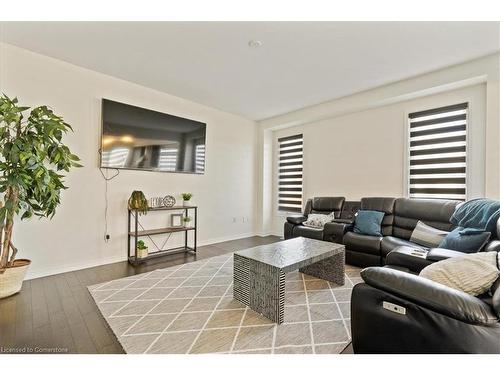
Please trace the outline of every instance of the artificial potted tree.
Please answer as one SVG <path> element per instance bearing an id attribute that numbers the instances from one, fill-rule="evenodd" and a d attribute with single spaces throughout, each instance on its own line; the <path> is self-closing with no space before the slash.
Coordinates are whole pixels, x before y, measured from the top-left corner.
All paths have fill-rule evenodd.
<path id="1" fill-rule="evenodd" d="M 183 202 L 183 206 L 190 206 L 190 201 L 193 195 L 192 193 L 182 193 Z"/>
<path id="2" fill-rule="evenodd" d="M 63 136 L 73 128 L 46 106 L 40 106 L 32 109 L 19 106 L 17 98 L 11 99 L 4 94 L 0 98 L 0 195 L 0 265 L 0 298 L 7 297 L 20 291 L 24 277 L 31 261 L 26 259 L 17 259 L 18 250 L 13 243 L 13 231 L 16 216 L 25 221 L 33 216 L 52 218 L 60 201 L 60 192 L 67 188 L 64 184 L 65 173 L 74 167 L 80 167 L 79 159 L 62 141 Z"/>

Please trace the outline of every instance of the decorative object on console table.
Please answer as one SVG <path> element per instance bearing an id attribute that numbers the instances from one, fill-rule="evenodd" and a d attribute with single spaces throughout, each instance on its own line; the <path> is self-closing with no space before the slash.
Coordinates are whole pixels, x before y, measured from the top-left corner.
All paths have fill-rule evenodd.
<path id="1" fill-rule="evenodd" d="M 183 215 L 181 214 L 171 214 L 171 226 L 174 227 L 182 227 L 183 219 Z"/>
<path id="2" fill-rule="evenodd" d="M 139 221 L 139 211 L 134 209 L 128 209 L 128 243 L 127 251 L 129 264 L 136 265 L 152 259 L 175 253 L 192 252 L 196 252 L 197 246 L 197 206 L 174 206 L 172 207 L 150 207 L 145 211 L 150 212 L 182 211 L 184 213 L 172 214 L 171 219 L 175 216 L 178 217 L 179 226 L 172 225 L 167 227 L 148 229 L 143 226 Z M 168 243 L 173 233 L 184 233 L 184 245 L 179 247 L 172 248 L 168 248 Z M 140 237 L 147 237 L 150 245 L 148 253 L 146 257 L 140 257 L 137 251 Z M 189 213 L 193 213 L 192 219 L 195 225 L 187 227 L 183 226 L 183 217 L 190 217 Z M 153 237 L 157 235 L 166 235 L 166 237 L 160 245 L 156 243 Z M 188 235 L 191 231 L 192 235 Z"/>
<path id="3" fill-rule="evenodd" d="M 149 207 L 148 202 L 144 195 L 142 191 L 133 191 L 128 201 L 128 208 L 136 211 L 140 214 L 147 214 L 148 208 Z"/>
<path id="4" fill-rule="evenodd" d="M 190 205 L 190 201 L 193 195 L 192 193 L 182 193 L 183 203 L 184 206 L 188 206 Z"/>
<path id="5" fill-rule="evenodd" d="M 136 254 L 137 258 L 141 258 L 139 259 L 146 258 L 148 255 L 148 248 L 142 240 L 138 240 L 137 243 Z"/>
<path id="6" fill-rule="evenodd" d="M 4 94 L 0 98 L 0 191 L 3 195 L 0 209 L 0 298 L 7 297 L 20 291 L 25 274 L 31 261 L 24 259 L 16 259 L 17 249 L 13 244 L 12 239 L 15 217 L 19 216 L 21 220 L 28 219 L 34 216 L 52 218 L 60 201 L 60 194 L 66 187 L 63 182 L 64 174 L 74 167 L 81 167 L 78 156 L 71 153 L 68 147 L 62 143 L 63 136 L 73 128 L 46 106 L 40 106 L 31 110 L 29 114 L 23 114 L 31 108 L 19 106 L 17 98 L 11 99 Z"/>
<path id="7" fill-rule="evenodd" d="M 163 198 L 155 197 L 151 197 L 150 200 L 149 207 L 154 208 L 162 207 L 164 205 L 163 202 Z"/>
<path id="8" fill-rule="evenodd" d="M 176 202 L 176 200 L 173 196 L 169 195 L 168 195 L 163 198 L 163 205 L 166 207 L 171 207 L 175 206 Z"/>

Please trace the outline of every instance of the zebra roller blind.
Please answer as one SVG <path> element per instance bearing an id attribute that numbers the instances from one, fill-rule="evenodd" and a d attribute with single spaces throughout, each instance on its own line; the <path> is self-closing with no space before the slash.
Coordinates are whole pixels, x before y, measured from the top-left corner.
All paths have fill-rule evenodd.
<path id="1" fill-rule="evenodd" d="M 466 200 L 467 137 L 467 113 L 468 107 L 467 103 L 458 104 L 409 114 L 409 198 L 426 198 Z"/>
<path id="2" fill-rule="evenodd" d="M 281 211 L 296 212 L 302 212 L 302 206 L 303 172 L 303 135 L 299 134 L 278 139 L 279 149 L 278 202 L 278 209 Z"/>

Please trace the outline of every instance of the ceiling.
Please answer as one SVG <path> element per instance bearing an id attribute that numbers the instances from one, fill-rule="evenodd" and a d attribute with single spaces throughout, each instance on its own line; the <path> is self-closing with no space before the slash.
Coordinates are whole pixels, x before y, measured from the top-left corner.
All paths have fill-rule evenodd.
<path id="1" fill-rule="evenodd" d="M 257 120 L 271 117 L 462 62 L 499 51 L 500 23 L 492 22 L 100 22 L 1 22 L 0 27 L 0 40 L 14 45 L 213 107 Z M 255 48 L 248 47 L 250 39 L 262 41 L 262 46 Z"/>

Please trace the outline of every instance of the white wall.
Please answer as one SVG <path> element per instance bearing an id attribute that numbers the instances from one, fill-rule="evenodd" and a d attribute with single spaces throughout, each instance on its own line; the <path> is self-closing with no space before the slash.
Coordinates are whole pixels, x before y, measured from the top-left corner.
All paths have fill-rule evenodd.
<path id="1" fill-rule="evenodd" d="M 493 198 L 500 198 L 500 156 L 499 152 L 500 134 L 500 53 L 465 63 L 306 108 L 259 122 L 259 127 L 257 164 L 259 173 L 257 178 L 258 194 L 257 204 L 262 215 L 258 217 L 257 228 L 262 233 L 282 234 L 282 218 L 277 213 L 275 206 L 276 191 L 273 187 L 276 177 L 274 170 L 274 151 L 268 151 L 275 141 L 276 135 L 292 134 L 298 128 L 304 132 L 305 167 L 305 196 L 332 195 L 334 190 L 350 199 L 371 195 L 392 196 L 404 196 L 404 126 L 407 112 L 448 104 L 458 99 L 475 102 L 471 108 L 474 130 L 470 135 L 474 141 L 471 196 L 484 195 Z M 348 146 L 359 146 L 356 152 Z M 356 169 L 352 164 L 353 156 L 355 161 Z"/>
<path id="2" fill-rule="evenodd" d="M 277 139 L 284 136 L 301 133 L 304 135 L 304 197 L 325 196 L 343 196 L 350 200 L 358 200 L 363 197 L 372 196 L 384 196 L 401 197 L 406 195 L 406 155 L 407 115 L 412 112 L 469 101 L 468 142 L 468 198 L 481 197 L 485 195 L 485 162 L 484 158 L 485 142 L 485 109 L 486 87 L 484 83 L 470 87 L 445 93 L 408 101 L 285 129 L 274 132 L 274 149 L 277 150 Z M 277 210 L 277 174 L 275 170 L 273 189 L 273 232 L 281 233 L 286 214 Z M 273 166 L 278 164 L 278 156 L 275 151 Z"/>
<path id="3" fill-rule="evenodd" d="M 176 97 L 8 45 L 0 43 L 0 90 L 10 96 L 17 96 L 22 104 L 31 106 L 48 104 L 76 130 L 65 139 L 72 150 L 81 157 L 85 168 L 72 171 L 67 178 L 69 189 L 62 194 L 62 203 L 54 219 L 32 220 L 16 224 L 14 241 L 20 250 L 19 256 L 32 259 L 29 278 L 118 261 L 126 259 L 126 202 L 132 190 L 142 190 L 148 196 L 174 195 L 180 200 L 179 193 L 188 191 L 194 193 L 194 201 L 199 207 L 199 244 L 205 244 L 254 234 L 254 212 L 256 192 L 254 188 L 256 123 L 249 120 Z M 109 226 L 110 242 L 104 243 L 104 181 L 98 169 L 98 150 L 100 146 L 100 98 L 107 98 L 134 105 L 207 122 L 207 154 L 205 175 L 128 171 L 122 170 L 120 175 L 109 183 Z M 151 213 L 145 220 L 154 220 Z"/>

